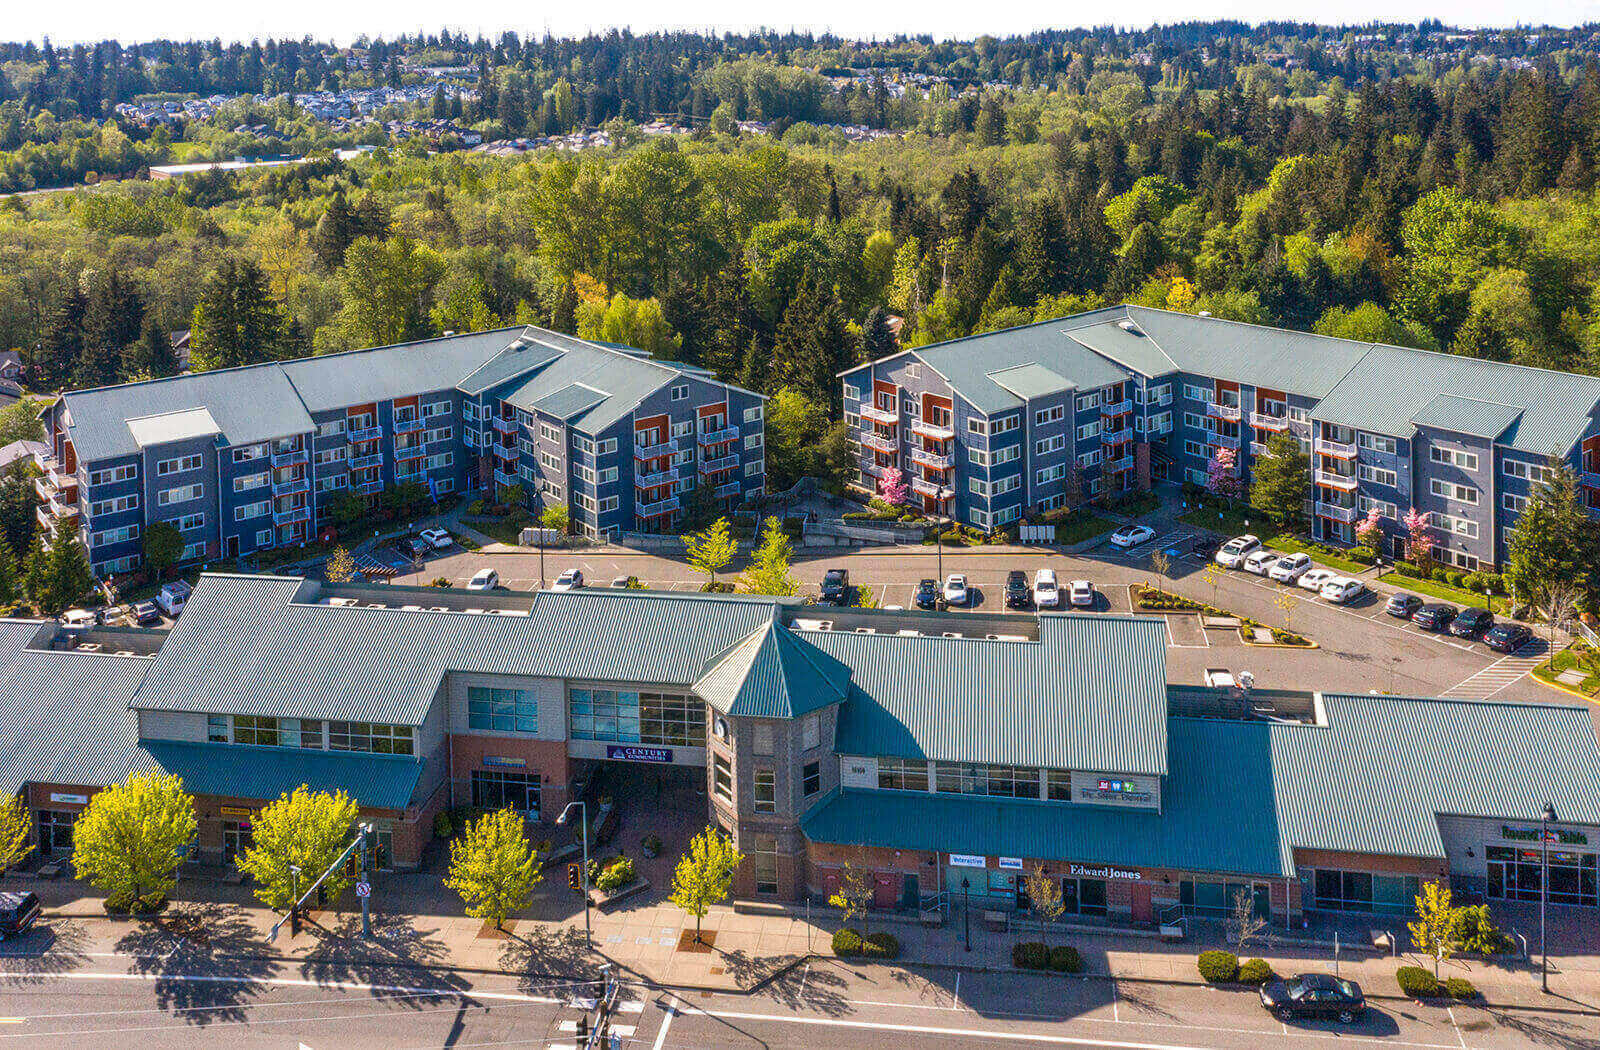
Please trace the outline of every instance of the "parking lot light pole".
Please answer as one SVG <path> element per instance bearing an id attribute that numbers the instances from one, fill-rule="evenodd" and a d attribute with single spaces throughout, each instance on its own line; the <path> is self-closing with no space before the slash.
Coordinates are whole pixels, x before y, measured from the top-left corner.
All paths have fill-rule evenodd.
<path id="1" fill-rule="evenodd" d="M 582 858 L 581 885 L 584 902 L 586 941 L 586 948 L 592 948 L 592 936 L 590 912 L 589 881 L 589 862 L 588 831 L 586 801 L 578 800 L 567 804 L 557 821 L 558 826 L 567 824 L 573 812 L 577 810 L 581 823 Z"/>
<path id="2" fill-rule="evenodd" d="M 964 896 L 963 918 L 965 951 L 971 952 L 970 929 L 970 879 L 963 875 L 962 884 Z"/>
<path id="3" fill-rule="evenodd" d="M 290 913 L 291 935 L 297 935 L 299 931 L 298 905 L 299 901 L 299 877 L 302 869 L 296 865 L 290 865 L 289 869 L 291 878 L 291 900 Z"/>
<path id="4" fill-rule="evenodd" d="M 1541 816 L 1541 885 L 1540 908 L 1541 990 L 1548 995 L 1548 957 L 1546 935 L 1546 919 L 1548 891 L 1549 826 L 1558 819 L 1551 803 L 1545 802 Z"/>

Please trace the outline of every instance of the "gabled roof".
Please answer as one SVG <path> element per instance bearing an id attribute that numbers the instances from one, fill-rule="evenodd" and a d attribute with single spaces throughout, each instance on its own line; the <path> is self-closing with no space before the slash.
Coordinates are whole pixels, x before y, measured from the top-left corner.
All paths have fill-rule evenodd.
<path id="1" fill-rule="evenodd" d="M 718 658 L 695 685 L 695 692 L 714 707 L 728 715 L 764 718 L 791 719 L 844 700 L 849 690 L 851 668 L 799 640 L 790 629 L 773 620 L 756 631 Z"/>
<path id="2" fill-rule="evenodd" d="M 498 329 L 286 361 L 280 365 L 290 378 L 309 411 L 316 412 L 425 393 L 454 389 L 461 378 L 477 369 L 504 349 L 520 329 Z"/>
<path id="3" fill-rule="evenodd" d="M 580 383 L 575 383 L 549 394 L 537 402 L 534 407 L 541 413 L 562 421 L 569 421 L 606 400 L 609 395 L 605 392 Z"/>
<path id="4" fill-rule="evenodd" d="M 1438 394 L 1412 416 L 1409 422 L 1418 427 L 1427 427 L 1480 438 L 1496 442 L 1523 414 L 1522 408 L 1474 398 L 1463 397 L 1451 394 Z"/>
<path id="5" fill-rule="evenodd" d="M 959 395 L 987 415 L 1023 405 L 1023 399 L 996 378 L 996 374 L 1026 366 L 1036 367 L 1019 375 L 1024 384 L 1039 384 L 1055 393 L 1063 380 L 1077 388 L 1090 389 L 1119 382 L 1129 377 L 1126 370 L 1083 347 L 1065 334 L 1061 321 L 1051 321 L 915 348 L 912 354 L 946 379 Z M 1055 379 L 1045 378 L 1044 373 L 1054 374 Z"/>

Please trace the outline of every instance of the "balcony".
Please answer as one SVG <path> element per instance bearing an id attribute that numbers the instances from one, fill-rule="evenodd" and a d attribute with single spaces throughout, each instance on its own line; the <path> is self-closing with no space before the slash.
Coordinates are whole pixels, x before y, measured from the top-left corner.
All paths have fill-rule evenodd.
<path id="1" fill-rule="evenodd" d="M 876 477 L 882 477 L 889 468 L 888 466 L 879 464 L 870 458 L 861 463 L 861 468 L 864 474 Z"/>
<path id="2" fill-rule="evenodd" d="M 1240 421 L 1242 413 L 1240 406 L 1213 402 L 1208 402 L 1206 406 L 1206 415 L 1215 418 L 1231 421 Z"/>
<path id="3" fill-rule="evenodd" d="M 362 428 L 348 430 L 346 434 L 348 443 L 353 444 L 380 439 L 383 435 L 383 428 L 375 425 Z"/>
<path id="4" fill-rule="evenodd" d="M 895 411 L 883 409 L 873 405 L 863 403 L 860 409 L 860 414 L 863 418 L 874 422 L 892 426 L 899 424 L 899 417 Z"/>
<path id="5" fill-rule="evenodd" d="M 414 466 L 403 472 L 397 467 L 394 477 L 395 483 L 406 482 L 420 482 L 424 476 L 424 472 L 419 462 Z"/>
<path id="6" fill-rule="evenodd" d="M 1125 414 L 1132 411 L 1133 403 L 1131 399 L 1125 397 L 1121 401 L 1101 404 L 1101 414 L 1104 418 Z"/>
<path id="7" fill-rule="evenodd" d="M 863 446 L 878 451 L 893 455 L 898 454 L 899 450 L 899 444 L 895 439 L 883 436 L 870 431 L 864 431 L 861 435 L 860 442 Z"/>
<path id="8" fill-rule="evenodd" d="M 519 431 L 520 427 L 516 420 L 495 416 L 492 421 L 492 425 L 494 430 L 504 435 L 514 435 Z"/>
<path id="9" fill-rule="evenodd" d="M 412 433 L 423 430 L 427 424 L 420 418 L 411 418 L 409 419 L 396 419 L 393 423 L 393 429 L 396 434 Z"/>
<path id="10" fill-rule="evenodd" d="M 713 445 L 735 440 L 741 435 L 738 426 L 730 425 L 717 430 L 704 432 L 698 435 L 698 443 L 702 446 Z"/>
<path id="11" fill-rule="evenodd" d="M 699 473 L 706 476 L 735 468 L 739 463 L 740 459 L 739 455 L 735 453 L 714 459 L 702 461 L 699 466 Z"/>
<path id="12" fill-rule="evenodd" d="M 1342 522 L 1352 523 L 1358 520 L 1361 516 L 1356 507 L 1332 504 L 1319 501 L 1314 504 L 1318 516 Z"/>
<path id="13" fill-rule="evenodd" d="M 1331 487 L 1345 491 L 1354 491 L 1357 486 L 1357 479 L 1352 475 L 1345 475 L 1330 471 L 1318 469 L 1314 471 L 1315 484 Z"/>
<path id="14" fill-rule="evenodd" d="M 286 510 L 274 511 L 273 520 L 275 526 L 289 525 L 308 520 L 310 512 L 308 507 L 302 506 Z"/>
<path id="15" fill-rule="evenodd" d="M 1229 435 L 1220 433 L 1211 434 L 1211 442 L 1216 445 L 1227 448 L 1238 450 L 1241 446 L 1241 437 L 1234 435 Z"/>
<path id="16" fill-rule="evenodd" d="M 636 516 L 643 518 L 649 518 L 658 517 L 678 510 L 681 502 L 677 496 L 673 496 L 649 504 L 636 500 L 635 506 Z"/>
<path id="17" fill-rule="evenodd" d="M 646 489 L 659 487 L 677 481 L 680 475 L 680 468 L 674 467 L 668 469 L 647 474 L 636 475 L 635 482 L 637 487 Z"/>
<path id="18" fill-rule="evenodd" d="M 381 466 L 383 462 L 383 457 L 381 453 L 373 453 L 365 456 L 352 457 L 349 462 L 349 466 L 352 471 Z"/>
<path id="19" fill-rule="evenodd" d="M 676 451 L 675 443 L 669 441 L 664 441 L 648 445 L 635 445 L 634 456 L 637 461 L 643 461 L 670 456 Z"/>
<path id="20" fill-rule="evenodd" d="M 941 501 L 949 498 L 955 494 L 952 489 L 926 479 L 913 477 L 911 481 L 911 487 L 918 493 Z"/>
<path id="21" fill-rule="evenodd" d="M 1279 416 L 1253 411 L 1250 415 L 1250 422 L 1253 427 L 1265 430 L 1280 431 L 1288 429 L 1288 419 L 1284 416 Z"/>
<path id="22" fill-rule="evenodd" d="M 1110 474 L 1120 473 L 1132 469 L 1134 461 L 1132 456 L 1125 456 L 1115 459 L 1103 461 L 1103 473 Z"/>
<path id="23" fill-rule="evenodd" d="M 396 447 L 394 451 L 394 456 L 397 461 L 415 460 L 423 458 L 426 454 L 425 447 L 421 445 L 406 447 Z"/>
<path id="24" fill-rule="evenodd" d="M 497 487 L 506 487 L 522 485 L 524 480 L 517 474 L 498 469 L 493 471 L 493 478 Z"/>
<path id="25" fill-rule="evenodd" d="M 352 487 L 352 491 L 356 494 L 361 495 L 369 495 L 378 493 L 384 489 L 384 483 L 380 480 L 358 484 Z"/>
<path id="26" fill-rule="evenodd" d="M 737 496 L 740 492 L 741 485 L 738 479 L 718 486 L 714 491 L 717 497 L 722 498 Z"/>
<path id="27" fill-rule="evenodd" d="M 304 476 L 283 481 L 274 480 L 271 487 L 274 496 L 279 497 L 295 495 L 309 491 L 309 482 Z"/>
<path id="28" fill-rule="evenodd" d="M 1254 457 L 1270 456 L 1272 454 L 1269 447 L 1266 443 L 1252 441 L 1249 446 L 1250 454 Z"/>
<path id="29" fill-rule="evenodd" d="M 931 423 L 925 420 L 916 420 L 911 425 L 912 431 L 920 436 L 937 441 L 951 440 L 955 435 L 955 430 L 949 426 Z"/>
<path id="30" fill-rule="evenodd" d="M 1600 472 L 1589 471 L 1578 475 L 1578 483 L 1582 486 L 1587 488 L 1600 490 Z"/>
<path id="31" fill-rule="evenodd" d="M 300 465 L 308 463 L 308 455 L 304 448 L 282 452 L 276 452 L 271 455 L 271 463 L 274 468 L 279 468 Z"/>
<path id="32" fill-rule="evenodd" d="M 55 518 L 47 513 L 45 508 L 42 506 L 36 509 L 36 519 L 40 527 L 51 536 L 56 535 L 56 529 L 57 523 Z"/>
<path id="33" fill-rule="evenodd" d="M 933 452 L 922 448 L 912 447 L 910 454 L 912 461 L 930 469 L 947 470 L 954 465 L 954 454 Z"/>
<path id="34" fill-rule="evenodd" d="M 1355 443 L 1338 442 L 1318 436 L 1313 440 L 1313 448 L 1315 453 L 1347 459 L 1355 459 L 1357 455 L 1357 447 Z"/>

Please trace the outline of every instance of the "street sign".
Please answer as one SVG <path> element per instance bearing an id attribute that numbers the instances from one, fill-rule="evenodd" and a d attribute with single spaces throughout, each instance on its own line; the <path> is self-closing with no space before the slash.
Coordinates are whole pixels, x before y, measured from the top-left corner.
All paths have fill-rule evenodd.
<path id="1" fill-rule="evenodd" d="M 370 884 L 366 882 L 358 882 L 355 887 L 355 892 L 358 898 L 366 898 L 370 896 L 371 890 Z"/>

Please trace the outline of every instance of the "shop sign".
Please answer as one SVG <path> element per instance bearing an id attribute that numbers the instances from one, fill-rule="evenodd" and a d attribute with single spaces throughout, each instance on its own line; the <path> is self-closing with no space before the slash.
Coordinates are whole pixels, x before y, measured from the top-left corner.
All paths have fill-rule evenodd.
<path id="1" fill-rule="evenodd" d="M 1501 825 L 1501 835 L 1504 839 L 1518 841 L 1539 841 L 1541 829 L 1530 827 L 1516 827 Z M 1587 837 L 1584 833 L 1572 830 L 1550 829 L 1548 841 L 1572 845 L 1584 845 L 1588 843 Z"/>
<path id="2" fill-rule="evenodd" d="M 949 865 L 955 867 L 987 868 L 987 860 L 985 856 L 977 855 L 970 855 L 951 853 L 949 857 Z"/>
<path id="3" fill-rule="evenodd" d="M 252 810 L 245 808 L 224 806 L 219 809 L 220 817 L 229 819 L 248 818 L 252 815 Z"/>
<path id="4" fill-rule="evenodd" d="M 645 747 L 630 745 L 607 745 L 607 758 L 635 762 L 658 763 L 670 763 L 673 759 L 673 751 L 669 748 Z"/>
<path id="5" fill-rule="evenodd" d="M 517 757 L 510 757 L 486 755 L 481 758 L 481 765 L 488 767 L 524 768 L 526 764 L 525 759 Z"/>
<path id="6" fill-rule="evenodd" d="M 1112 879 L 1138 881 L 1142 880 L 1142 873 L 1134 870 L 1118 869 L 1110 866 L 1098 867 L 1092 867 L 1076 864 L 1071 864 L 1069 874 L 1073 876 L 1107 879 Z"/>
<path id="7" fill-rule="evenodd" d="M 1020 858 L 1000 857 L 997 863 L 1000 869 L 1012 871 L 1019 871 L 1023 870 L 1023 863 Z"/>
<path id="8" fill-rule="evenodd" d="M 49 798 L 52 803 L 57 803 L 81 805 L 85 805 L 89 802 L 87 795 L 64 793 L 51 793 Z"/>

